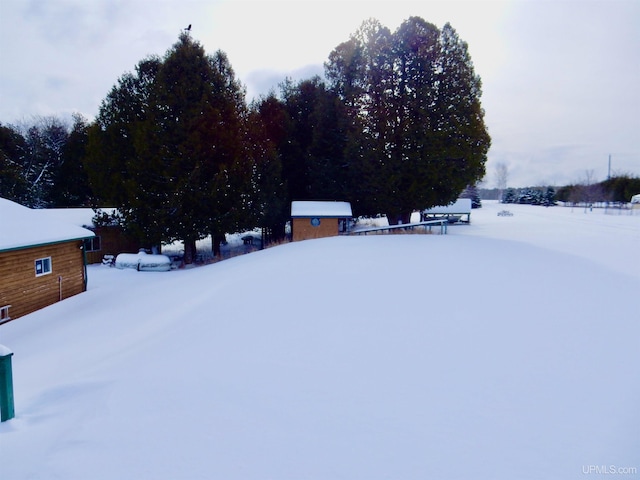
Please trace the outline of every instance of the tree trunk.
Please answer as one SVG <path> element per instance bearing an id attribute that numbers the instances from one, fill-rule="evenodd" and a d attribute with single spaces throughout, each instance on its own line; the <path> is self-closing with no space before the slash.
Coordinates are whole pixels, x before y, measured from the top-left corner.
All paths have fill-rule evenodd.
<path id="1" fill-rule="evenodd" d="M 391 214 L 387 213 L 386 215 L 387 219 L 389 225 L 396 225 L 399 223 L 400 219 L 400 215 L 398 214 Z"/>
<path id="2" fill-rule="evenodd" d="M 222 242 L 225 240 L 225 236 L 223 233 L 222 235 L 218 234 L 212 234 L 212 245 L 213 257 L 217 257 L 221 255 L 221 246 Z"/>
<path id="3" fill-rule="evenodd" d="M 191 264 L 194 262 L 196 255 L 196 240 L 192 238 L 193 239 L 184 239 L 184 263 L 187 265 Z"/>
<path id="4" fill-rule="evenodd" d="M 264 247 L 272 243 L 275 243 L 283 241 L 286 239 L 286 225 L 283 221 L 283 223 L 279 223 L 266 228 L 268 234 L 264 236 L 263 241 L 263 247 Z"/>

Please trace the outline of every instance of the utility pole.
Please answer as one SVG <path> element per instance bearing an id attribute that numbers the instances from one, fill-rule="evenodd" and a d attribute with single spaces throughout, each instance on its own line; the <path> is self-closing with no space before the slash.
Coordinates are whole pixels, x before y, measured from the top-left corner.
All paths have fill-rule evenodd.
<path id="1" fill-rule="evenodd" d="M 609 154 L 608 165 L 608 173 L 607 177 L 608 181 L 610 179 L 611 169 L 611 154 Z"/>

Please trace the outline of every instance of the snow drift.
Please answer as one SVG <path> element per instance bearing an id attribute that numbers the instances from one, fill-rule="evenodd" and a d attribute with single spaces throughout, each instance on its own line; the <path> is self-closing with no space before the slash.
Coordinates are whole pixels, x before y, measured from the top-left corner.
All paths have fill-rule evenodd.
<path id="1" fill-rule="evenodd" d="M 203 267 L 146 276 L 142 283 L 139 272 L 90 266 L 88 292 L 1 326 L 0 342 L 13 350 L 16 418 L 0 425 L 0 473 L 3 479 L 59 478 L 70 479 L 354 479 L 581 479 L 595 466 L 640 469 L 640 361 L 638 312 L 640 215 L 607 215 L 575 209 L 508 205 L 513 217 L 497 216 L 503 205 L 484 203 L 471 224 L 451 227 L 448 235 L 408 235 L 328 238 L 285 245 Z"/>

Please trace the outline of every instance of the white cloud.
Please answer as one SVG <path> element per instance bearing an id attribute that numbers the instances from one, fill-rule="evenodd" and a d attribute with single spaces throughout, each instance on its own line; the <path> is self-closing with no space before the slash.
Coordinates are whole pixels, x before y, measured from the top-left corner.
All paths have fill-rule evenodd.
<path id="1" fill-rule="evenodd" d="M 634 0 L 531 2 L 512 0 L 423 1 L 299 0 L 294 1 L 246 0 L 207 1 L 95 0 L 57 0 L 41 1 L 3 0 L 0 15 L 0 63 L 4 69 L 0 82 L 0 121 L 5 123 L 40 114 L 68 114 L 77 110 L 92 119 L 101 101 L 122 74 L 133 69 L 138 62 L 150 54 L 163 55 L 176 40 L 181 29 L 192 23 L 192 35 L 211 53 L 219 49 L 226 52 L 240 80 L 247 85 L 249 96 L 267 92 L 288 76 L 299 79 L 306 72 L 320 72 L 332 49 L 350 37 L 366 18 L 375 17 L 393 31 L 410 15 L 419 16 L 440 27 L 449 21 L 468 44 L 476 70 L 483 80 L 483 104 L 493 142 L 487 171 L 497 160 L 514 163 L 512 181 L 524 186 L 544 177 L 570 182 L 575 172 L 598 166 L 597 175 L 603 178 L 609 153 L 617 170 L 640 174 L 639 99 L 640 67 L 636 54 L 640 49 L 640 3 Z M 575 145 L 560 156 L 557 146 Z"/>

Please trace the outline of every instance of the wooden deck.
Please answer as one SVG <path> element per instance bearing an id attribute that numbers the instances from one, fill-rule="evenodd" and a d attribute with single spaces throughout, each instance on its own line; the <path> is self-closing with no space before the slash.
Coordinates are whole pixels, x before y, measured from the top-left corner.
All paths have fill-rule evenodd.
<path id="1" fill-rule="evenodd" d="M 448 221 L 446 218 L 441 219 L 437 219 L 413 223 L 396 225 L 375 227 L 350 231 L 350 235 L 359 235 L 363 234 L 366 235 L 370 233 L 381 233 L 385 231 L 400 230 L 413 230 L 417 228 L 423 228 L 427 231 L 431 231 L 432 226 L 440 226 L 440 234 L 446 234 Z"/>

